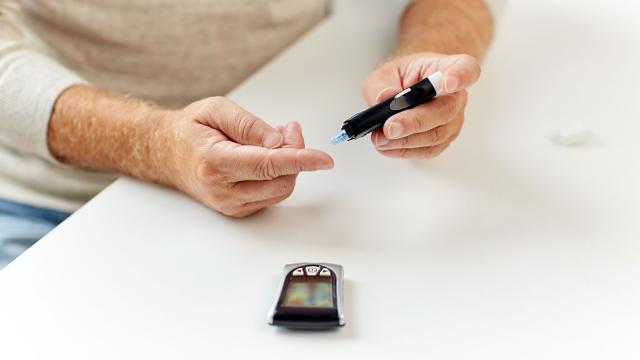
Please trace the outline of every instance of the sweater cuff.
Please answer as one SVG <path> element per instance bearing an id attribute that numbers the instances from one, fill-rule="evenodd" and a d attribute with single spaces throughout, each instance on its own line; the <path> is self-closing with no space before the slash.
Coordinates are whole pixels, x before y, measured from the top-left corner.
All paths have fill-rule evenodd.
<path id="1" fill-rule="evenodd" d="M 64 90 L 73 85 L 87 83 L 81 77 L 46 55 L 27 50 L 13 52 L 0 58 L 0 115 L 0 142 L 16 151 L 26 154 L 35 155 L 54 163 L 59 163 L 50 153 L 47 142 L 47 131 L 54 104 L 58 97 Z"/>

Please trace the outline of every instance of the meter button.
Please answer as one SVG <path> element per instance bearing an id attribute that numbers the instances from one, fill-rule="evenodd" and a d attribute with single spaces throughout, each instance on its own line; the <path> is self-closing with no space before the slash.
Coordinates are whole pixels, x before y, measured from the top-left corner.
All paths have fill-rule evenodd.
<path id="1" fill-rule="evenodd" d="M 331 274 L 330 270 L 326 268 L 322 268 L 322 269 L 319 274 L 321 276 L 331 276 Z"/>
<path id="2" fill-rule="evenodd" d="M 320 267 L 318 266 L 308 266 L 305 268 L 307 276 L 313 276 L 317 275 L 320 269 Z"/>
<path id="3" fill-rule="evenodd" d="M 304 274 L 303 270 L 302 268 L 298 268 L 294 270 L 292 274 L 294 276 L 303 276 Z"/>

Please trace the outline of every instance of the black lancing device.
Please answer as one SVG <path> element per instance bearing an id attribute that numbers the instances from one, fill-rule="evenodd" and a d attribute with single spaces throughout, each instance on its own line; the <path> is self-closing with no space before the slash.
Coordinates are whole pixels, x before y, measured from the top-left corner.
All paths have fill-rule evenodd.
<path id="1" fill-rule="evenodd" d="M 340 132 L 330 140 L 334 145 L 344 141 L 357 139 L 370 133 L 381 126 L 392 116 L 400 112 L 410 109 L 427 102 L 441 93 L 443 88 L 442 81 L 442 72 L 438 71 L 419 82 L 395 95 L 377 104 L 354 115 L 344 122 Z"/>

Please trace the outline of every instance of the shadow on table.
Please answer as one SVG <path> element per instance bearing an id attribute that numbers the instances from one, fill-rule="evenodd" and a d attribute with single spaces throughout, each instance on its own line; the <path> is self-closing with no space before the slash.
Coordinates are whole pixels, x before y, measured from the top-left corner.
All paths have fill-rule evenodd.
<path id="1" fill-rule="evenodd" d="M 350 235 L 350 229 L 337 227 L 336 215 L 334 211 L 334 207 L 329 199 L 325 198 L 320 202 L 310 205 L 297 207 L 284 205 L 280 205 L 265 209 L 247 219 L 243 219 L 243 231 L 256 232 L 253 238 L 273 242 L 289 242 L 293 241 L 297 244 L 313 243 L 317 245 L 330 246 L 338 245 L 343 246 L 349 243 Z"/>

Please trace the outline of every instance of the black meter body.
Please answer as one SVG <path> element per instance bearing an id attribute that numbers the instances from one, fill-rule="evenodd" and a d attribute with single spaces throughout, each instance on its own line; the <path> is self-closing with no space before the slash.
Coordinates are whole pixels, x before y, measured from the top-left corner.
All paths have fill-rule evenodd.
<path id="1" fill-rule="evenodd" d="M 320 329 L 337 327 L 345 325 L 343 309 L 343 275 L 342 266 L 334 264 L 322 263 L 299 263 L 285 265 L 282 278 L 276 298 L 268 316 L 268 324 L 290 328 L 311 329 Z"/>

